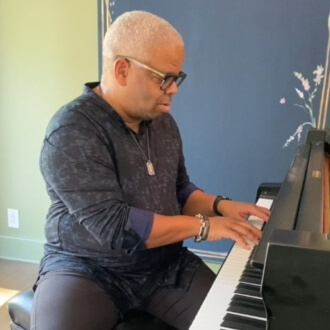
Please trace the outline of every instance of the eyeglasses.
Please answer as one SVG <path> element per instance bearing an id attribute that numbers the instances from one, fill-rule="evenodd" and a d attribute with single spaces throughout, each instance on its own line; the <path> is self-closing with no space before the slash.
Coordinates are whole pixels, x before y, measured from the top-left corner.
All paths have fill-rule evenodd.
<path id="1" fill-rule="evenodd" d="M 178 88 L 186 77 L 188 75 L 181 71 L 178 75 L 173 74 L 169 74 L 169 73 L 165 74 L 157 70 L 152 68 L 141 62 L 133 58 L 126 56 L 119 55 L 115 57 L 117 58 L 115 59 L 122 58 L 128 61 L 141 68 L 153 73 L 162 79 L 160 86 L 160 89 L 164 91 L 165 90 L 169 88 L 172 84 L 175 81 Z"/>

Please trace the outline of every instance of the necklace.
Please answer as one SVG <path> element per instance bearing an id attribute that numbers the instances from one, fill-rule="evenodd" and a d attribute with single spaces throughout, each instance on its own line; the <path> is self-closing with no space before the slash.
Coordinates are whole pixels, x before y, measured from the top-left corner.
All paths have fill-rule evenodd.
<path id="1" fill-rule="evenodd" d="M 147 155 L 145 154 L 140 145 L 133 134 L 131 130 L 130 133 L 134 141 L 138 147 L 142 155 L 146 161 L 146 165 L 147 171 L 149 176 L 154 176 L 155 174 L 155 172 L 153 164 L 150 159 L 149 139 L 149 131 L 147 127 Z"/>

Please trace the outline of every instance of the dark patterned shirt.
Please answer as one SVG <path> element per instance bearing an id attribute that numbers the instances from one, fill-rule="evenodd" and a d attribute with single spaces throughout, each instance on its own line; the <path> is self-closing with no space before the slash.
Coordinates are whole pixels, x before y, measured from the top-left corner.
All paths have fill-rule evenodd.
<path id="1" fill-rule="evenodd" d="M 40 158 L 40 166 L 51 201 L 51 205 L 47 217 L 45 232 L 47 241 L 45 245 L 45 254 L 41 262 L 40 275 L 49 271 L 67 271 L 81 273 L 95 280 L 113 296 L 118 307 L 124 310 L 137 306 L 159 285 L 166 285 L 186 289 L 201 260 L 182 247 L 182 242 L 152 249 L 146 249 L 145 242 L 151 231 L 154 213 L 171 216 L 180 214 L 183 206 L 191 193 L 198 188 L 189 181 L 184 162 L 181 138 L 176 124 L 171 115 L 167 114 L 148 122 L 142 122 L 140 132 L 136 134 L 126 126 L 122 119 L 105 101 L 91 90 L 99 83 L 85 84 L 83 94 L 59 110 L 51 120 L 48 126 Z M 149 154 L 157 175 L 148 175 L 145 157 Z"/>

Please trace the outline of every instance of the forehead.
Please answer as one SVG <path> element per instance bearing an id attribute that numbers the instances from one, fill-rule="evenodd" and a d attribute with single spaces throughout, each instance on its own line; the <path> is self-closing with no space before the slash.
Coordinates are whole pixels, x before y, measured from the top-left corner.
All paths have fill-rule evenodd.
<path id="1" fill-rule="evenodd" d="M 180 71 L 183 65 L 185 53 L 184 52 L 184 46 L 176 44 L 170 45 L 164 45 L 156 46 L 151 49 L 150 55 L 148 63 L 153 67 L 158 68 L 160 71 L 169 73 L 170 72 L 176 73 L 176 72 Z"/>

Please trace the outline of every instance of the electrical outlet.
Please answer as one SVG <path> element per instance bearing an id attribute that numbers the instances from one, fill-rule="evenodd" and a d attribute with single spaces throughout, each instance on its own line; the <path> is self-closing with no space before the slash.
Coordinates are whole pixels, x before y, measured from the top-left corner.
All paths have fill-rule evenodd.
<path id="1" fill-rule="evenodd" d="M 19 213 L 17 209 L 9 209 L 7 210 L 8 220 L 8 227 L 15 228 L 19 228 Z"/>

